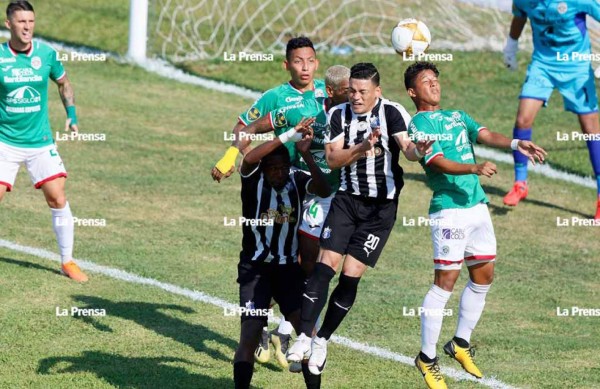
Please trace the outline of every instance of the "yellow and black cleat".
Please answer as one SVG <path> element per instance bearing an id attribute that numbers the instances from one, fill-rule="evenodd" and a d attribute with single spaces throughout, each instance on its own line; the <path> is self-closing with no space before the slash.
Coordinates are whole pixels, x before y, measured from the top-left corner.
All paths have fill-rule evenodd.
<path id="1" fill-rule="evenodd" d="M 437 356 L 431 363 L 427 363 L 422 360 L 419 354 L 415 359 L 415 365 L 422 375 L 429 389 L 447 389 L 447 386 L 441 373 Z"/>
<path id="2" fill-rule="evenodd" d="M 271 354 L 269 346 L 269 333 L 263 329 L 260 339 L 259 344 L 254 353 L 254 357 L 256 361 L 263 364 L 268 362 Z"/>
<path id="3" fill-rule="evenodd" d="M 479 369 L 475 364 L 473 358 L 475 353 L 472 347 L 465 348 L 461 347 L 456 343 L 452 340 L 445 344 L 443 348 L 446 354 L 459 362 L 465 371 L 477 378 L 481 378 L 484 376 Z"/>

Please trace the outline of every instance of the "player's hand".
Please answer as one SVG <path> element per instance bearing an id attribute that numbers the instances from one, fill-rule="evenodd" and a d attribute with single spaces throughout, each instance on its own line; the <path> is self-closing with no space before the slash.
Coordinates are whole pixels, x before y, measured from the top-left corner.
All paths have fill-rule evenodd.
<path id="1" fill-rule="evenodd" d="M 302 140 L 298 141 L 296 144 L 296 148 L 299 152 L 300 154 L 304 154 L 308 152 L 310 149 L 312 141 L 314 137 L 313 132 L 311 128 L 309 128 L 308 131 L 304 132 L 303 135 Z"/>
<path id="2" fill-rule="evenodd" d="M 600 66 L 598 66 L 595 71 L 594 74 L 596 78 L 600 78 Z"/>
<path id="3" fill-rule="evenodd" d="M 304 118 L 293 128 L 298 132 L 306 132 L 306 130 L 308 130 L 312 129 L 312 126 L 316 120 L 315 116 L 310 118 Z"/>
<path id="4" fill-rule="evenodd" d="M 478 175 L 483 175 L 487 177 L 491 177 L 495 174 L 497 173 L 497 168 L 495 164 L 487 161 L 479 164 L 476 164 L 474 169 L 474 173 Z"/>
<path id="5" fill-rule="evenodd" d="M 518 66 L 517 58 L 518 46 L 518 40 L 513 39 L 509 36 L 507 40 L 506 44 L 503 50 L 504 62 L 505 66 L 510 70 L 513 71 L 517 70 Z"/>
<path id="6" fill-rule="evenodd" d="M 370 151 L 373 147 L 378 141 L 381 135 L 381 131 L 378 127 L 371 132 L 369 134 L 363 141 L 361 144 L 362 151 L 366 152 Z"/>
<path id="7" fill-rule="evenodd" d="M 217 167 L 213 167 L 211 171 L 211 175 L 214 181 L 216 181 L 220 183 L 222 179 L 227 178 L 231 176 L 235 170 L 235 165 L 233 165 L 228 172 L 225 173 L 221 173 Z"/>
<path id="8" fill-rule="evenodd" d="M 431 147 L 435 140 L 420 140 L 415 143 L 415 145 L 417 150 L 419 154 L 424 156 L 429 154 L 433 151 Z"/>
<path id="9" fill-rule="evenodd" d="M 76 124 L 71 125 L 71 118 L 67 118 L 66 121 L 65 128 L 65 132 L 67 132 L 70 130 L 74 133 L 78 133 L 78 125 Z"/>
<path id="10" fill-rule="evenodd" d="M 533 142 L 525 140 L 519 140 L 518 145 L 518 151 L 529 158 L 533 165 L 537 164 L 536 163 L 536 159 L 541 163 L 543 163 L 547 154 L 547 152 L 542 148 L 534 144 Z"/>

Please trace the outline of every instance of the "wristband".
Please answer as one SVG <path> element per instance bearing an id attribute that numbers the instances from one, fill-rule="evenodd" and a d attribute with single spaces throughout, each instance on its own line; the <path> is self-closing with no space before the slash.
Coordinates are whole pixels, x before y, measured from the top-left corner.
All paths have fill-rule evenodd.
<path id="1" fill-rule="evenodd" d="M 418 150 L 416 146 L 415 145 L 414 152 L 415 156 L 420 160 L 420 159 L 424 157 L 423 156 Z"/>
<path id="2" fill-rule="evenodd" d="M 513 139 L 511 142 L 510 146 L 512 150 L 518 150 L 518 144 L 520 140 L 518 139 Z"/>
<path id="3" fill-rule="evenodd" d="M 78 123 L 76 113 L 76 109 L 74 105 L 72 105 L 66 107 L 67 118 L 71 119 L 70 125 L 77 125 Z"/>
<path id="4" fill-rule="evenodd" d="M 235 164 L 235 161 L 239 151 L 235 146 L 230 146 L 221 160 L 219 160 L 215 166 L 222 174 L 226 174 Z"/>
<path id="5" fill-rule="evenodd" d="M 295 143 L 301 140 L 302 138 L 302 134 L 298 132 L 297 132 L 295 128 L 291 128 L 291 129 L 279 135 L 278 136 L 278 137 L 283 145 L 284 144 L 288 142 L 292 142 Z"/>

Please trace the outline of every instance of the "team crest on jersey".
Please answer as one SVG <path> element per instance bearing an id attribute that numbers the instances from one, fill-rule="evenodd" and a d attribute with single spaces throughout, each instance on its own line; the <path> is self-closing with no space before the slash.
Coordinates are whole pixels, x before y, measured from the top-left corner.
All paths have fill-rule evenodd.
<path id="1" fill-rule="evenodd" d="M 325 239 L 326 239 L 330 238 L 332 229 L 329 227 L 325 227 L 323 230 L 322 234 L 322 238 Z"/>
<path id="2" fill-rule="evenodd" d="M 446 255 L 450 252 L 450 250 L 449 246 L 446 245 L 442 247 L 442 252 L 445 256 Z"/>
<path id="3" fill-rule="evenodd" d="M 249 111 L 247 117 L 252 121 L 257 120 L 261 115 L 260 111 L 256 107 L 252 107 Z"/>
<path id="4" fill-rule="evenodd" d="M 562 2 L 557 5 L 557 7 L 558 13 L 561 14 L 561 15 L 566 13 L 568 9 L 568 7 L 566 3 L 564 2 Z"/>
<path id="5" fill-rule="evenodd" d="M 287 125 L 287 121 L 283 112 L 279 112 L 276 114 L 275 123 L 275 127 L 282 128 L 280 127 L 284 127 Z"/>
<path id="6" fill-rule="evenodd" d="M 324 92 L 320 89 L 316 89 L 314 93 L 315 98 L 321 98 L 325 97 L 325 96 Z"/>
<path id="7" fill-rule="evenodd" d="M 380 156 L 383 152 L 382 148 L 377 145 L 375 145 L 374 149 L 374 153 L 375 157 L 376 157 Z"/>
<path id="8" fill-rule="evenodd" d="M 31 67 L 36 70 L 39 70 L 42 66 L 42 62 L 40 57 L 39 56 L 35 56 L 31 58 Z"/>
<path id="9" fill-rule="evenodd" d="M 452 118 L 455 120 L 460 120 L 461 116 L 459 112 L 456 111 L 452 113 Z"/>

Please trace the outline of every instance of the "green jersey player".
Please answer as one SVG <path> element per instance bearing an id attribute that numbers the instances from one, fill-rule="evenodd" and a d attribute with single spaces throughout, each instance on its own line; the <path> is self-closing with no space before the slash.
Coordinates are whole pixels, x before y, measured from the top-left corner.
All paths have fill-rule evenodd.
<path id="1" fill-rule="evenodd" d="M 531 142 L 524 140 L 511 140 L 480 125 L 465 112 L 457 110 L 444 110 L 440 108 L 441 88 L 438 80 L 439 72 L 434 64 L 427 62 L 416 62 L 405 71 L 405 86 L 416 107 L 418 112 L 413 118 L 408 130 L 414 141 L 423 138 L 434 140 L 432 152 L 420 159 L 434 193 L 430 205 L 431 231 L 434 250 L 434 281 L 423 302 L 421 320 L 421 351 L 414 362 L 430 388 L 447 388 L 436 358 L 436 347 L 441 329 L 444 308 L 452 292 L 463 262 L 468 266 L 469 280 L 461 296 L 457 329 L 454 338 L 444 346 L 444 351 L 459 362 L 466 371 L 479 379 L 483 374 L 474 363 L 470 337 L 483 311 L 486 295 L 492 283 L 496 253 L 496 241 L 490 216 L 487 207 L 488 200 L 480 184 L 478 176 L 492 177 L 496 172 L 496 166 L 490 162 L 476 163 L 473 146 L 475 142 L 492 147 L 518 150 L 525 155 L 534 163 L 536 159 L 543 163 L 545 151 Z"/>
<path id="2" fill-rule="evenodd" d="M 51 209 L 54 229 L 60 250 L 63 273 L 78 282 L 87 282 L 87 277 L 74 262 L 72 256 L 74 237 L 73 217 L 65 195 L 65 182 L 67 174 L 52 137 L 48 114 L 48 79 L 53 80 L 58 86 L 59 93 L 67 112 L 67 128 L 78 132 L 73 90 L 62 65 L 57 58 L 57 52 L 47 45 L 33 39 L 35 20 L 34 9 L 28 1 L 11 1 L 6 10 L 7 19 L 5 24 L 10 33 L 10 40 L 0 46 L 0 67 L 3 75 L 0 81 L 0 201 L 7 191 L 11 191 L 21 164 L 25 164 L 34 186 L 43 192 L 47 203 Z"/>

